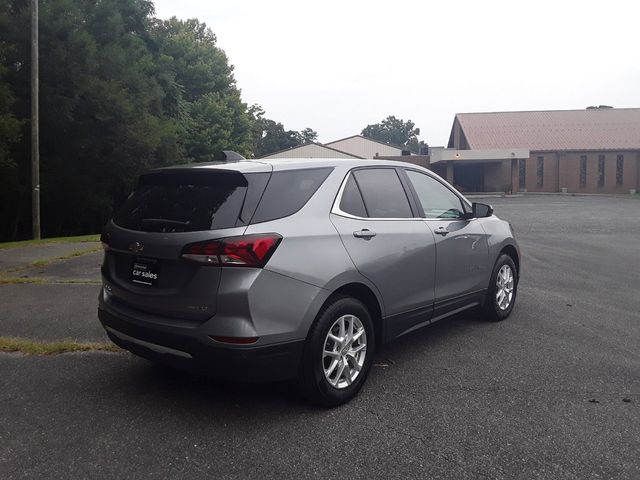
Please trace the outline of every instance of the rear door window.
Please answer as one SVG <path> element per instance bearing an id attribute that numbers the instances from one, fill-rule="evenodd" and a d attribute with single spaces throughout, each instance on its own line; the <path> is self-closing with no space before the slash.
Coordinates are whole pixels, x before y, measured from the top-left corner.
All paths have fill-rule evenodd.
<path id="1" fill-rule="evenodd" d="M 413 217 L 409 201 L 396 170 L 392 168 L 374 168 L 370 169 L 363 169 L 354 171 L 354 176 L 360 189 L 366 210 L 369 218 L 409 218 Z"/>
<path id="2" fill-rule="evenodd" d="M 333 168 L 316 168 L 314 169 L 299 169 L 273 172 L 271 176 L 251 223 L 259 223 L 286 217 L 295 213 L 301 209 L 313 195 L 328 176 Z"/>
<path id="3" fill-rule="evenodd" d="M 150 232 L 183 232 L 221 229 L 246 224 L 242 217 L 250 217 L 253 212 L 246 212 L 246 198 L 252 199 L 255 195 L 247 195 L 248 190 L 254 186 L 258 189 L 263 188 L 269 174 L 254 173 L 245 175 L 232 171 L 202 172 L 178 172 L 167 171 L 148 174 L 141 177 L 137 188 L 114 217 L 114 223 L 127 229 Z"/>

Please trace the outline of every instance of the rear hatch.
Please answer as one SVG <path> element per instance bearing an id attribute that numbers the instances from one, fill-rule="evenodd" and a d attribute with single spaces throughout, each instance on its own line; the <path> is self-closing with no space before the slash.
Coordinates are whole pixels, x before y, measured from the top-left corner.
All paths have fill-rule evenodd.
<path id="1" fill-rule="evenodd" d="M 215 314 L 217 293 L 222 269 L 194 263 L 181 258 L 185 245 L 243 234 L 269 179 L 271 166 L 263 164 L 254 164 L 250 171 L 245 173 L 227 168 L 197 168 L 160 170 L 140 177 L 138 186 L 105 229 L 103 240 L 105 244 L 105 260 L 102 271 L 111 291 L 110 299 L 125 306 L 151 314 L 184 319 L 205 320 Z"/>

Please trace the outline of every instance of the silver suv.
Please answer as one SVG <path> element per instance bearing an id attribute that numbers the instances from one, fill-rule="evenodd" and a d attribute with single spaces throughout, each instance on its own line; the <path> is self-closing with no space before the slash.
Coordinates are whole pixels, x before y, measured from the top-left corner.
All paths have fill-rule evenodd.
<path id="1" fill-rule="evenodd" d="M 491 206 L 470 202 L 434 173 L 412 164 L 381 160 L 293 159 L 196 165 L 159 169 L 140 177 L 137 188 L 104 229 L 103 287 L 99 301 L 99 318 L 112 341 L 135 354 L 160 362 L 232 380 L 253 381 L 296 379 L 306 398 L 329 407 L 343 403 L 356 396 L 370 371 L 376 346 L 470 307 L 480 307 L 489 320 L 503 320 L 514 308 L 521 256 L 510 225 L 494 216 Z"/>

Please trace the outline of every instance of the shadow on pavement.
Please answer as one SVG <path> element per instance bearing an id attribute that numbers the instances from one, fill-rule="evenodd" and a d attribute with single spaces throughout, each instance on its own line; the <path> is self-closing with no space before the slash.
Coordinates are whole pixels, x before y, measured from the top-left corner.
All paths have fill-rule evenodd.
<path id="1" fill-rule="evenodd" d="M 169 403 L 181 408 L 185 407 L 208 410 L 215 406 L 215 412 L 229 412 L 241 406 L 241 417 L 271 410 L 293 412 L 310 412 L 323 410 L 309 404 L 297 393 L 295 381 L 270 383 L 250 383 L 221 380 L 178 370 L 133 356 L 134 361 L 127 362 L 127 367 L 115 376 L 109 376 L 110 380 L 117 384 L 109 387 L 119 391 L 153 397 L 163 404 Z M 399 364 L 410 364 L 425 355 L 425 350 L 436 345 L 449 343 L 453 337 L 459 335 L 483 322 L 471 313 L 465 313 L 442 321 L 414 332 L 378 349 L 368 381 L 385 381 L 381 377 L 386 368 Z"/>

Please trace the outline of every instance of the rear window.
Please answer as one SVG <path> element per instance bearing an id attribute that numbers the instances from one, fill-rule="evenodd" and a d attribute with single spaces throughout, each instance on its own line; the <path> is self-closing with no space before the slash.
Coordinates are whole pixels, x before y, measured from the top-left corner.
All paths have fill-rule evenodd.
<path id="1" fill-rule="evenodd" d="M 141 177 L 137 188 L 114 217 L 114 223 L 127 229 L 150 232 L 180 232 L 199 231 L 228 228 L 247 223 L 255 207 L 269 175 L 256 173 L 244 175 L 238 172 L 227 171 L 209 172 L 174 172 L 168 171 L 149 174 Z"/>
<path id="2" fill-rule="evenodd" d="M 274 172 L 271 176 L 263 196 L 259 204 L 251 223 L 259 223 L 285 217 L 294 214 L 303 207 L 329 175 L 333 168 L 317 168 L 315 169 L 302 169 Z"/>

